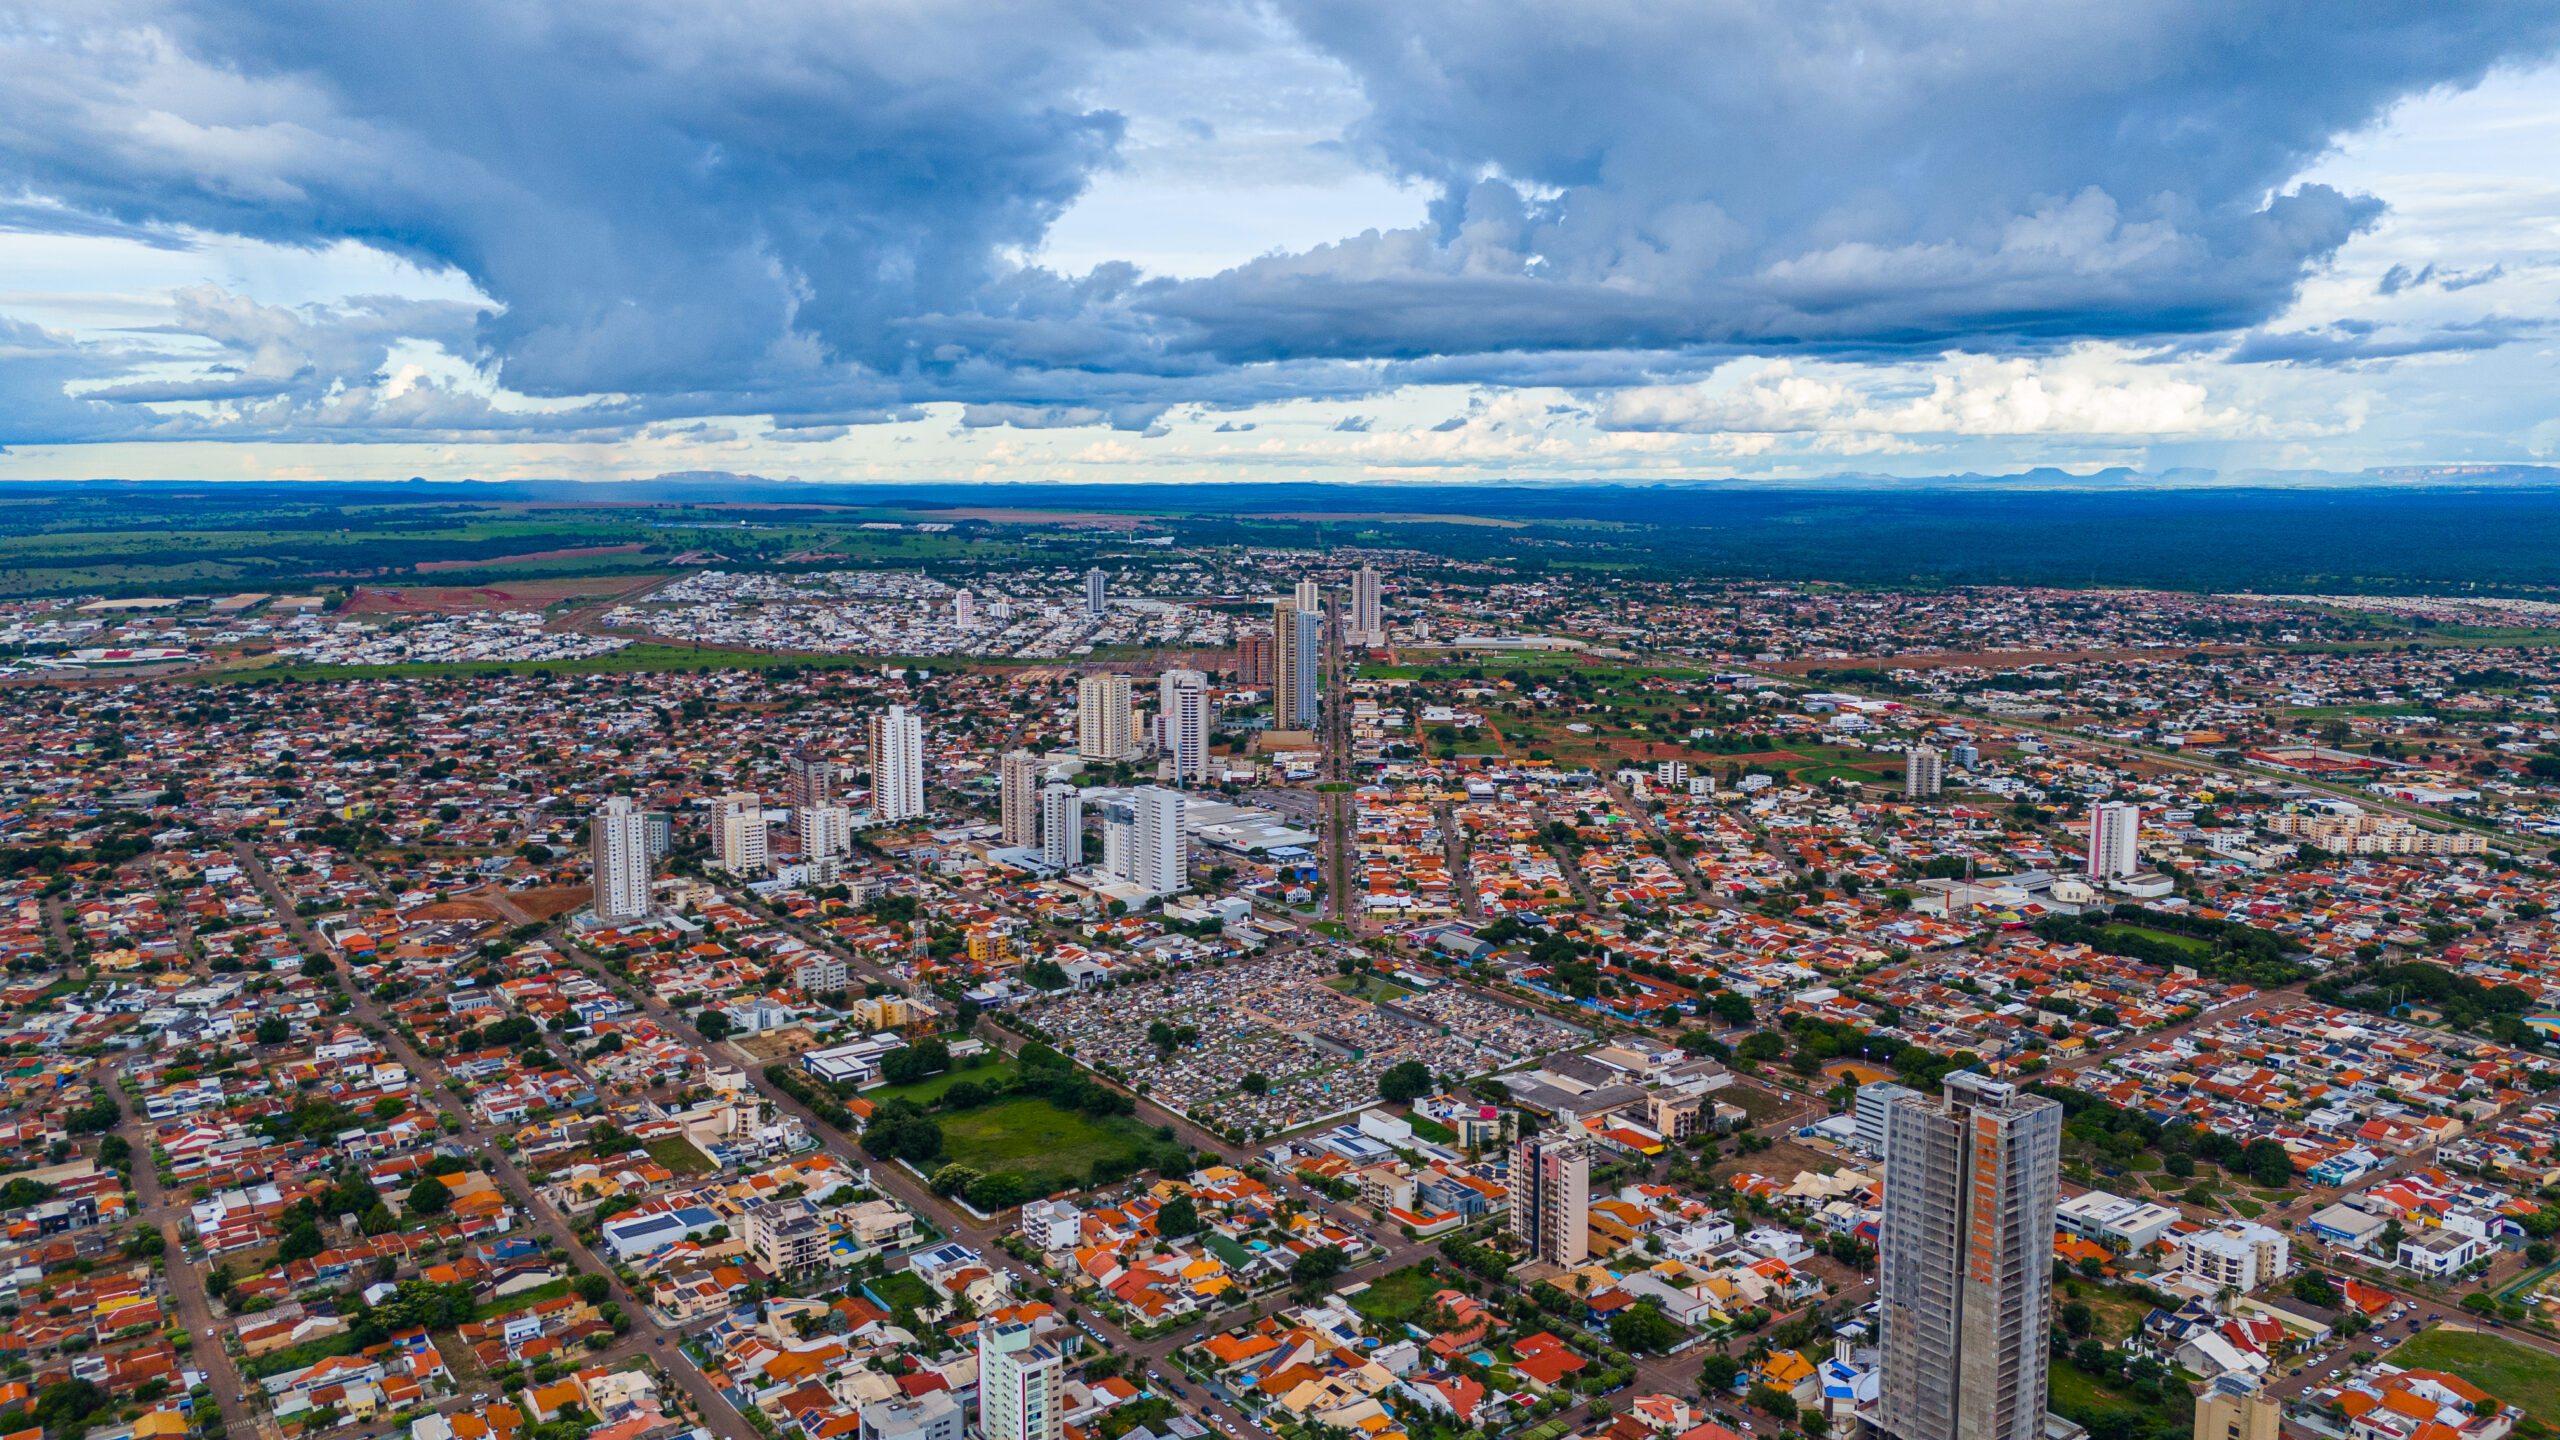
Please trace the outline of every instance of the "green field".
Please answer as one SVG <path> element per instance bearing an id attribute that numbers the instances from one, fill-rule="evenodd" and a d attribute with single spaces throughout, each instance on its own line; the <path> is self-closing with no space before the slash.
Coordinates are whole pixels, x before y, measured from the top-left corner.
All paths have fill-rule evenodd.
<path id="1" fill-rule="evenodd" d="M 1019 1073 L 1019 1064 L 1007 1058 L 990 1060 L 975 1068 L 953 1068 L 903 1086 L 887 1086 L 863 1092 L 863 1097 L 877 1104 L 894 1099 L 904 1099 L 921 1106 L 930 1106 L 953 1086 L 964 1080 L 970 1080 L 992 1088 L 1001 1086 Z"/>
<path id="2" fill-rule="evenodd" d="M 1889 777 L 1877 770 L 1860 769 L 1849 765 L 1827 764 L 1818 766 L 1801 768 L 1793 772 L 1789 779 L 1798 784 L 1817 784 L 1836 779 L 1853 784 L 1884 783 Z"/>
<path id="3" fill-rule="evenodd" d="M 2102 928 L 2108 934 L 2129 937 L 2139 937 L 2167 944 L 2195 955 L 2211 955 L 2213 947 L 2211 942 L 2202 938 L 2128 924 L 2112 924 Z"/>
<path id="4" fill-rule="evenodd" d="M 2420 1334 L 2389 1354 L 2391 1362 L 2404 1367 L 2437 1369 L 2460 1377 L 2502 1401 L 2523 1407 L 2530 1418 L 2548 1424 L 2560 1421 L 2560 1358 L 2490 1334 L 2439 1325 Z"/>
<path id="5" fill-rule="evenodd" d="M 680 1177 L 708 1173 L 715 1168 L 710 1159 L 689 1140 L 680 1135 L 650 1142 L 645 1147 L 651 1157 Z"/>
<path id="6" fill-rule="evenodd" d="M 1327 987 L 1355 998 L 1376 1002 L 1389 1001 L 1404 998 L 1414 993 L 1410 988 L 1373 976 L 1335 977 L 1321 982 Z"/>
<path id="7" fill-rule="evenodd" d="M 1360 1314 L 1384 1324 L 1400 1324 L 1418 1317 L 1428 1308 L 1430 1296 L 1443 1287 L 1442 1282 L 1414 1267 L 1407 1267 L 1387 1274 L 1370 1283 L 1369 1288 L 1352 1298 L 1351 1305 Z"/>
<path id="8" fill-rule="evenodd" d="M 869 1281 L 869 1287 L 879 1300 L 893 1310 L 929 1308 L 937 1302 L 933 1292 L 917 1277 L 909 1271 L 899 1270 Z"/>
<path id="9" fill-rule="evenodd" d="M 1093 1118 L 1059 1108 L 1044 1098 L 1020 1097 L 966 1112 L 937 1116 L 944 1139 L 945 1158 L 992 1176 L 1008 1174 L 1020 1177 L 1035 1196 L 1086 1182 L 1096 1161 L 1129 1156 L 1154 1133 L 1130 1117 Z"/>
<path id="10" fill-rule="evenodd" d="M 521 1311 L 541 1302 L 566 1296 L 571 1292 L 571 1280 L 565 1277 L 477 1305 L 474 1309 L 474 1318 L 483 1321 L 493 1317 Z"/>

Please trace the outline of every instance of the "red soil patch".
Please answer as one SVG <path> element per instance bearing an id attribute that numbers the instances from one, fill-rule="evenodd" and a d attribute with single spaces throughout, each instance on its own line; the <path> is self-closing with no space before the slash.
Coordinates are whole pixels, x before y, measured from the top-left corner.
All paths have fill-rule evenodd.
<path id="1" fill-rule="evenodd" d="M 419 573 L 503 566 L 515 562 L 637 553 L 646 549 L 645 544 L 635 543 L 607 546 L 567 547 L 473 560 L 422 561 L 413 567 Z"/>
<path id="2" fill-rule="evenodd" d="M 485 587 L 362 587 L 353 591 L 341 614 L 409 614 L 448 613 L 478 610 L 535 610 L 575 597 L 618 596 L 657 582 L 653 577 L 614 577 L 607 579 L 564 577 Z"/>

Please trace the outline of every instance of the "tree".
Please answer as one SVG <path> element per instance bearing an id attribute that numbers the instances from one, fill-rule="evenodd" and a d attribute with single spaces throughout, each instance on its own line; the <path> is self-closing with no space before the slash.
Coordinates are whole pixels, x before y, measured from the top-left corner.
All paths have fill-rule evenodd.
<path id="1" fill-rule="evenodd" d="M 592 1305 L 602 1303 L 609 1295 L 611 1282 L 607 1276 L 589 1273 L 576 1276 L 571 1283 L 571 1288 L 580 1300 Z"/>
<path id="2" fill-rule="evenodd" d="M 1197 1234 L 1202 1227 L 1196 1206 L 1189 1193 L 1176 1194 L 1157 1214 L 1157 1232 L 1162 1239 L 1174 1239 Z"/>
<path id="3" fill-rule="evenodd" d="M 2094 1313 L 2086 1303 L 2073 1301 L 2063 1307 L 2061 1317 L 2064 1329 L 2074 1339 L 2084 1338 L 2090 1335 L 2094 1325 Z"/>
<path id="4" fill-rule="evenodd" d="M 1640 1303 L 1623 1311 L 1611 1320 L 1609 1331 L 1612 1343 L 1617 1348 L 1631 1353 L 1664 1351 L 1683 1337 L 1679 1329 L 1652 1304 Z"/>
<path id="5" fill-rule="evenodd" d="M 1025 1197 L 1023 1183 L 1019 1177 L 1009 1174 L 984 1176 L 969 1187 L 966 1198 L 971 1206 L 983 1213 L 992 1213 L 1021 1203 Z"/>
<path id="6" fill-rule="evenodd" d="M 57 1434 L 77 1434 L 91 1416 L 111 1407 L 113 1402 L 110 1394 L 96 1383 L 83 1379 L 69 1379 L 46 1386 L 36 1400 L 32 1417 L 48 1431 Z"/>
<path id="7" fill-rule="evenodd" d="M 1340 1273 L 1346 1266 L 1347 1258 L 1337 1246 L 1321 1246 L 1302 1254 L 1293 1262 L 1290 1273 L 1292 1282 L 1299 1286 L 1310 1287 L 1324 1283 Z"/>
<path id="8" fill-rule="evenodd" d="M 1754 1007 L 1749 999 L 1733 991 L 1721 991 L 1712 997 L 1708 1005 L 1715 1016 L 1730 1026 L 1738 1026 L 1750 1023 L 1754 1017 Z"/>
<path id="9" fill-rule="evenodd" d="M 2072 1352 L 2072 1361 L 2075 1367 L 2088 1374 L 2095 1375 L 2104 1373 L 2108 1367 L 2108 1351 L 2102 1342 L 2093 1337 L 2080 1340 Z"/>
<path id="10" fill-rule="evenodd" d="M 1270 1085 L 1268 1078 L 1263 1074 L 1256 1072 L 1245 1075 L 1240 1082 L 1240 1088 L 1244 1093 L 1258 1097 L 1268 1094 Z"/>
<path id="11" fill-rule="evenodd" d="M 706 1007 L 694 1019 L 695 1028 L 706 1042 L 716 1043 L 724 1039 L 730 1032 L 730 1024 L 724 1013 L 716 1009 Z"/>
<path id="12" fill-rule="evenodd" d="M 406 1201 L 407 1208 L 414 1215 L 431 1215 L 443 1213 L 450 1205 L 451 1191 L 439 1180 L 431 1176 L 420 1180 L 410 1189 Z"/>
<path id="13" fill-rule="evenodd" d="M 1699 1378 L 1701 1388 L 1711 1393 L 1719 1394 L 1728 1393 L 1742 1370 L 1741 1362 L 1729 1354 L 1716 1353 L 1706 1356 L 1702 1363 Z"/>
<path id="14" fill-rule="evenodd" d="M 285 1043 L 290 1039 L 291 1029 L 289 1021 L 281 1016 L 270 1016 L 259 1022 L 255 1030 L 255 1040 L 262 1045 L 276 1045 Z"/>
<path id="15" fill-rule="evenodd" d="M 318 1255 L 326 1246 L 317 1225 L 307 1220 L 285 1230 L 275 1259 L 285 1263 Z"/>
<path id="16" fill-rule="evenodd" d="M 2325 1309 L 2334 1308 L 2340 1303 L 2339 1293 L 2327 1275 L 2317 1271 L 2305 1271 L 2294 1278 L 2290 1288 L 2294 1297 L 2308 1304 Z"/>
<path id="17" fill-rule="evenodd" d="M 2265 1137 L 2249 1141 L 2242 1149 L 2238 1158 L 2238 1166 L 2260 1184 L 2271 1188 L 2289 1184 L 2295 1175 L 2291 1157 L 2280 1142 Z"/>
<path id="18" fill-rule="evenodd" d="M 1390 1104 L 1408 1104 L 1433 1089 L 1432 1079 L 1426 1066 L 1420 1061 L 1408 1060 L 1391 1067 L 1380 1076 L 1379 1095 Z"/>
<path id="19" fill-rule="evenodd" d="M 1788 1394 L 1763 1383 L 1753 1383 L 1746 1396 L 1746 1403 L 1778 1419 L 1782 1424 L 1794 1419 L 1798 1411 L 1796 1401 Z"/>

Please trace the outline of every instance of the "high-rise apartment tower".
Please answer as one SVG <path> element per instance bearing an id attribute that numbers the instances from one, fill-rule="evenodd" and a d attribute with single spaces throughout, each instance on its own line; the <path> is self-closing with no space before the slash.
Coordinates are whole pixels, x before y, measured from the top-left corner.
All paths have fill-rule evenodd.
<path id="1" fill-rule="evenodd" d="M 1017 749 L 1003 753 L 999 767 L 1002 837 L 1008 847 L 1030 847 L 1039 844 L 1040 824 L 1039 791 L 1040 777 L 1038 756 L 1026 749 Z"/>
<path id="2" fill-rule="evenodd" d="M 870 720 L 868 738 L 872 774 L 874 819 L 883 824 L 893 824 L 922 817 L 926 812 L 922 717 L 903 706 L 893 706 Z"/>
<path id="3" fill-rule="evenodd" d="M 590 838 L 593 867 L 593 913 L 598 922 L 619 923 L 646 918 L 652 911 L 651 871 L 646 814 L 625 796 L 609 797 L 590 820 Z"/>
<path id="4" fill-rule="evenodd" d="M 1879 1284 L 1884 1360 L 1879 1427 L 1896 1440 L 2043 1440 L 2048 1401 L 2051 1265 L 2063 1110 L 2058 1104 L 1972 1072 L 1948 1074 L 1941 1096 L 1895 1096 L 1885 1115 L 1885 1167 Z"/>

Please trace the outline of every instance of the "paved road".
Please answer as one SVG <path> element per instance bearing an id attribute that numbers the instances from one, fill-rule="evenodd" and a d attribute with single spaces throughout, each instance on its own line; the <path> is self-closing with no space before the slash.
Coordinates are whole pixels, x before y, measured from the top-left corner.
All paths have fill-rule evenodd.
<path id="1" fill-rule="evenodd" d="M 495 1144 L 496 1134 L 431 1078 L 445 1074 L 413 1051 L 370 998 L 350 985 L 354 1016 L 379 1032 L 386 1051 L 412 1075 L 416 1095 L 460 1125 L 459 1139 L 485 1157 L 492 1173 L 524 1202 L 534 1228 L 576 1259 L 583 1269 L 612 1277 L 613 1267 L 578 1240 L 573 1226 L 540 1198 L 528 1177 Z M 643 1302 L 614 1279 L 611 1291 L 632 1321 L 632 1331 L 622 1347 L 630 1353 L 649 1353 L 681 1388 L 722 1440 L 759 1440 L 758 1435 L 692 1364 L 671 1358 L 684 1333 L 658 1325 Z M 297 914 L 276 880 L 248 845 L 235 845 L 234 854 L 296 938 L 313 954 L 327 954 L 327 947 Z"/>

